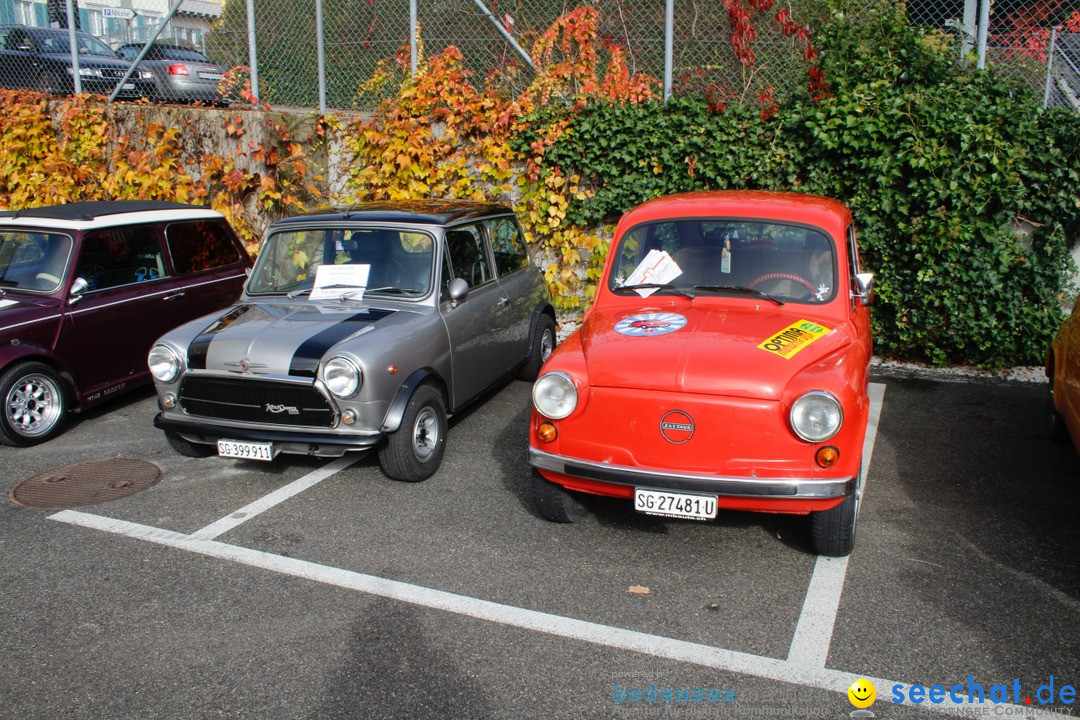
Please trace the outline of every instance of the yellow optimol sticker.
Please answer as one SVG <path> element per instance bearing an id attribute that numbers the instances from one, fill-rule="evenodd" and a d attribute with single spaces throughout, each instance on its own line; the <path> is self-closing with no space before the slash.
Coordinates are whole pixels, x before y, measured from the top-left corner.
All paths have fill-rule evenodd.
<path id="1" fill-rule="evenodd" d="M 807 320 L 800 320 L 777 333 L 756 347 L 785 358 L 790 358 L 816 340 L 829 332 L 829 328 Z"/>

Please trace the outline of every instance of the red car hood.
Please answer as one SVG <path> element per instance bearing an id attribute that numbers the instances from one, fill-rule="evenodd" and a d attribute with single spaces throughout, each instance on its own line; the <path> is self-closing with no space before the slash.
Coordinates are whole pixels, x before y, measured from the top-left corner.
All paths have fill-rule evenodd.
<path id="1" fill-rule="evenodd" d="M 580 332 L 591 385 L 599 387 L 634 388 L 777 400 L 790 380 L 802 370 L 851 342 L 850 331 L 844 326 L 816 315 L 813 307 L 805 305 L 767 306 L 722 306 L 701 303 L 675 309 L 646 308 L 633 312 L 595 309 L 586 320 Z"/>

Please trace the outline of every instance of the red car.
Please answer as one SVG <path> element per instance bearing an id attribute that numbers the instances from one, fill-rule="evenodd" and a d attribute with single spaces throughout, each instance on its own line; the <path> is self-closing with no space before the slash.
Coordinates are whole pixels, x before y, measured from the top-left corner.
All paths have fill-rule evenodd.
<path id="1" fill-rule="evenodd" d="M 582 510 L 579 493 L 625 498 L 641 513 L 708 521 L 722 509 L 811 515 L 814 552 L 842 557 L 852 550 L 862 485 L 860 465 L 869 407 L 867 390 L 871 343 L 869 308 L 873 276 L 860 270 L 852 212 L 837 200 L 795 193 L 731 191 L 691 193 L 655 199 L 627 212 L 619 222 L 595 300 L 579 329 L 551 354 L 534 386 L 529 449 L 535 502 L 542 516 L 561 523 L 576 520 Z"/>

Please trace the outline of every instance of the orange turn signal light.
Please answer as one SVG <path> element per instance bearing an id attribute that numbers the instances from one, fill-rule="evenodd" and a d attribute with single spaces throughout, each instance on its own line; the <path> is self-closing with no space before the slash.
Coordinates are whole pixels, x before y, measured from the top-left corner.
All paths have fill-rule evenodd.
<path id="1" fill-rule="evenodd" d="M 825 468 L 833 467 L 839 459 L 840 454 L 838 449 L 832 446 L 825 446 L 818 449 L 815 456 L 815 460 L 820 467 Z"/>
<path id="2" fill-rule="evenodd" d="M 550 423 L 546 423 L 539 424 L 538 431 L 538 437 L 544 442 L 548 443 L 552 442 L 557 438 L 558 434 L 556 427 Z"/>

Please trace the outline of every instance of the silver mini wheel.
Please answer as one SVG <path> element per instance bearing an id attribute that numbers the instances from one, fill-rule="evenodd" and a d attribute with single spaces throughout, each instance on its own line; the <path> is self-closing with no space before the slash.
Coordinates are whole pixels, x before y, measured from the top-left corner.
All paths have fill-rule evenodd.
<path id="1" fill-rule="evenodd" d="M 556 326 L 554 321 L 549 315 L 545 314 L 538 319 L 531 341 L 529 353 L 519 375 L 522 379 L 531 381 L 536 379 L 543 364 L 551 355 L 556 345 Z"/>
<path id="2" fill-rule="evenodd" d="M 437 451 L 441 440 L 441 430 L 438 417 L 432 407 L 426 405 L 417 416 L 413 426 L 413 449 L 417 459 L 423 463 L 428 462 Z"/>
<path id="3" fill-rule="evenodd" d="M 0 440 L 9 445 L 26 446 L 41 443 L 56 435 L 60 430 L 67 411 L 67 400 L 62 382 L 52 369 L 41 363 L 32 362 L 13 367 L 0 377 L 0 392 L 3 398 L 3 411 L 0 417 Z"/>
<path id="4" fill-rule="evenodd" d="M 385 475 L 394 480 L 410 482 L 418 482 L 427 479 L 439 469 L 444 452 L 447 428 L 447 418 L 444 400 L 441 391 L 429 384 L 422 384 L 415 391 L 408 402 L 399 428 L 389 435 L 379 454 L 380 465 Z"/>

